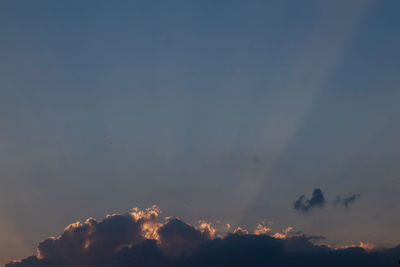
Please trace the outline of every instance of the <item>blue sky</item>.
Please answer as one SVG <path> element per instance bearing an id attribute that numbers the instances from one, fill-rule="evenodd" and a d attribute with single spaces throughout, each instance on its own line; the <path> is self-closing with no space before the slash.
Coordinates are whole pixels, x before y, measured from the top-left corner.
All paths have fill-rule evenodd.
<path id="1" fill-rule="evenodd" d="M 0 233 L 0 261 L 33 253 L 37 241 L 58 233 L 71 222 L 91 216 L 101 218 L 105 213 L 124 212 L 135 206 L 145 207 L 157 204 L 166 214 L 179 216 L 189 220 L 206 219 L 251 227 L 263 220 L 273 221 L 277 229 L 289 226 L 306 233 L 325 236 L 333 243 L 368 241 L 380 245 L 398 245 L 400 216 L 395 208 L 400 199 L 399 160 L 400 65 L 399 2 L 395 1 L 160 1 L 139 1 L 112 3 L 104 1 L 69 1 L 64 3 L 51 1 L 5 1 L 0 4 Z M 339 195 L 361 194 L 360 198 L 348 209 L 335 208 L 329 205 L 304 217 L 293 211 L 293 202 L 301 195 L 310 196 L 314 188 L 321 188 L 330 203 Z"/>

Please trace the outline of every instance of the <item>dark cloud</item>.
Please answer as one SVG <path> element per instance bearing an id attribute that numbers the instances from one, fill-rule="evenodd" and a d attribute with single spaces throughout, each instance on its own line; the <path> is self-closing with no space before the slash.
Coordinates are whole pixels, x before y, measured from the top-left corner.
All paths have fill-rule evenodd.
<path id="1" fill-rule="evenodd" d="M 172 219 L 167 223 L 162 226 L 158 231 L 160 238 L 160 246 L 166 254 L 171 255 L 177 255 L 189 252 L 200 244 L 211 238 L 208 232 L 200 232 L 200 231 L 185 223 L 178 219 Z"/>
<path id="2" fill-rule="evenodd" d="M 223 237 L 214 234 L 211 228 L 202 226 L 196 227 L 177 219 L 169 219 L 163 223 L 157 222 L 158 210 L 154 208 L 144 211 L 136 210 L 128 214 L 107 216 L 104 220 L 99 222 L 91 218 L 83 223 L 76 223 L 67 227 L 59 237 L 46 239 L 38 245 L 38 256 L 31 256 L 25 259 L 7 264 L 6 267 L 103 267 L 123 267 L 134 266 L 149 267 L 172 266 L 301 266 L 394 266 L 400 256 L 400 246 L 392 249 L 369 251 L 354 246 L 340 249 L 334 249 L 324 245 L 314 244 L 321 239 L 299 234 L 277 238 L 272 235 L 262 234 L 248 234 L 244 231 L 228 234 Z"/>
<path id="3" fill-rule="evenodd" d="M 122 247 L 142 242 L 144 239 L 142 231 L 142 226 L 148 224 L 155 223 L 156 214 L 156 210 L 150 209 L 139 215 L 135 212 L 124 214 L 109 215 L 103 221 L 99 222 L 91 218 L 82 223 L 75 223 L 66 227 L 62 235 L 56 238 L 49 238 L 38 244 L 38 257 L 44 260 L 45 267 L 48 261 L 54 265 L 51 266 L 74 266 L 78 267 L 91 266 L 112 266 L 115 252 Z M 29 262 L 36 262 L 33 258 Z M 20 265 L 23 266 L 31 266 L 29 265 Z"/>
<path id="4" fill-rule="evenodd" d="M 358 194 L 354 194 L 348 197 L 344 198 L 340 196 L 337 196 L 336 199 L 333 203 L 335 206 L 342 206 L 347 208 L 348 206 L 356 201 L 356 199 L 360 197 L 360 195 Z"/>
<path id="5" fill-rule="evenodd" d="M 317 188 L 313 191 L 311 199 L 307 199 L 304 195 L 300 196 L 294 203 L 294 209 L 304 214 L 306 214 L 310 211 L 316 208 L 321 208 L 323 207 L 325 203 L 325 199 L 321 189 Z"/>

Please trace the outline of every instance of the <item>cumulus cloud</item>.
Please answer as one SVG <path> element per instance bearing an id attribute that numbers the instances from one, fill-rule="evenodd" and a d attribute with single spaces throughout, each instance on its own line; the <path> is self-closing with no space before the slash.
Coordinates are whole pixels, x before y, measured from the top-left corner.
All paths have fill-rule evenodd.
<path id="1" fill-rule="evenodd" d="M 31 256 L 19 261 L 10 262 L 6 267 L 110 267 L 118 267 L 139 266 L 143 267 L 178 266 L 307 266 L 394 266 L 400 256 L 400 246 L 395 248 L 383 250 L 373 250 L 373 246 L 368 243 L 332 248 L 326 245 L 319 245 L 314 242 L 316 238 L 300 234 L 292 234 L 292 228 L 288 227 L 277 233 L 272 233 L 271 229 L 261 224 L 256 227 L 253 234 L 249 234 L 247 230 L 239 227 L 223 236 L 217 233 L 211 223 L 200 221 L 198 225 L 192 225 L 176 218 L 169 218 L 163 222 L 159 222 L 159 209 L 155 206 L 145 210 L 136 209 L 126 214 L 118 214 L 108 215 L 102 222 L 91 218 L 82 223 L 78 222 L 67 226 L 61 236 L 49 238 L 38 244 L 38 256 Z"/>
<path id="2" fill-rule="evenodd" d="M 239 226 L 239 228 L 238 226 L 235 230 L 234 228 L 233 234 L 240 235 L 248 235 L 248 231 L 245 229 Z"/>
<path id="3" fill-rule="evenodd" d="M 354 194 L 350 196 L 344 198 L 338 195 L 333 203 L 336 206 L 342 206 L 348 208 L 348 206 L 356 201 L 360 196 L 359 194 Z"/>
<path id="4" fill-rule="evenodd" d="M 312 210 L 316 208 L 321 208 L 323 207 L 325 203 L 325 199 L 321 189 L 317 188 L 313 191 L 311 199 L 307 199 L 304 195 L 301 195 L 294 203 L 294 209 L 304 214 L 306 214 Z"/>
<path id="5" fill-rule="evenodd" d="M 210 234 L 206 231 L 201 231 L 190 225 L 185 223 L 178 219 L 171 219 L 166 223 L 159 229 L 160 243 L 160 248 L 168 255 L 176 256 L 182 254 L 182 253 L 187 254 L 202 243 L 211 238 Z"/>
<path id="6" fill-rule="evenodd" d="M 255 235 L 259 235 L 266 234 L 271 231 L 271 228 L 267 227 L 262 224 L 258 224 L 254 230 L 253 232 Z"/>
<path id="7" fill-rule="evenodd" d="M 345 245 L 338 248 L 336 249 L 341 249 L 353 247 L 360 247 L 367 251 L 373 251 L 374 247 L 374 244 L 373 243 L 365 242 L 361 242 L 357 245 L 352 245 L 354 244 L 349 245 Z"/>
<path id="8" fill-rule="evenodd" d="M 289 236 L 288 235 L 293 229 L 292 227 L 288 227 L 284 229 L 280 232 L 278 232 L 272 235 L 272 237 L 280 239 L 285 239 Z"/>

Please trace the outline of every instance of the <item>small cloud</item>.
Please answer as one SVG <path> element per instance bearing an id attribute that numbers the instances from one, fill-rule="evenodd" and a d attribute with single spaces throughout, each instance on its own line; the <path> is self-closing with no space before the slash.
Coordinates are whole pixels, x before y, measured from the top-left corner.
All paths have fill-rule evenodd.
<path id="1" fill-rule="evenodd" d="M 353 245 L 353 244 L 348 245 L 344 245 L 338 248 L 334 248 L 337 250 L 338 249 L 355 248 L 359 247 L 360 248 L 364 249 L 366 251 L 373 251 L 374 249 L 375 248 L 373 243 L 367 242 L 361 242 L 357 245 Z"/>
<path id="2" fill-rule="evenodd" d="M 271 236 L 278 239 L 286 239 L 288 237 L 289 231 L 290 233 L 293 229 L 292 227 L 288 227 L 284 229 L 280 232 L 275 233 L 275 234 Z"/>
<path id="3" fill-rule="evenodd" d="M 242 228 L 240 226 L 236 228 L 233 232 L 233 234 L 242 235 L 248 235 L 248 231 L 246 229 Z"/>
<path id="4" fill-rule="evenodd" d="M 333 202 L 334 206 L 342 206 L 348 208 L 348 206 L 356 201 L 356 199 L 360 197 L 360 195 L 358 194 L 354 194 L 350 196 L 345 198 L 341 197 L 342 196 L 337 196 L 335 201 Z"/>
<path id="5" fill-rule="evenodd" d="M 212 238 L 216 237 L 217 230 L 213 227 L 211 223 L 201 220 L 198 223 L 200 224 L 195 228 L 198 230 L 202 233 L 204 233 L 211 237 Z"/>
<path id="6" fill-rule="evenodd" d="M 254 230 L 253 233 L 256 235 L 260 235 L 265 234 L 271 231 L 271 228 L 267 227 L 262 224 L 258 224 Z"/>
<path id="7" fill-rule="evenodd" d="M 311 199 L 307 199 L 304 195 L 300 196 L 294 203 L 294 209 L 304 214 L 306 214 L 310 211 L 316 208 L 321 208 L 323 207 L 325 203 L 325 199 L 321 189 L 317 188 L 313 191 Z"/>

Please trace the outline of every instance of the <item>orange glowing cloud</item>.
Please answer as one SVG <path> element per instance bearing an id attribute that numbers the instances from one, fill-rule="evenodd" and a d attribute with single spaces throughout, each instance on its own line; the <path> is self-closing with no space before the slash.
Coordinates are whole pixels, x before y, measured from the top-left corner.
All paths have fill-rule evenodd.
<path id="1" fill-rule="evenodd" d="M 215 238 L 217 233 L 216 229 L 211 225 L 211 223 L 204 221 L 200 220 L 199 222 L 199 226 L 196 227 L 200 232 L 205 233 L 211 238 Z"/>
<path id="2" fill-rule="evenodd" d="M 362 248 L 366 251 L 370 251 L 374 250 L 374 244 L 369 242 L 361 242 L 357 245 L 352 244 L 348 245 L 344 245 L 334 249 L 337 249 L 335 250 L 340 249 L 344 249 L 354 247 L 358 247 Z"/>
<path id="3" fill-rule="evenodd" d="M 292 227 L 288 227 L 284 229 L 280 232 L 278 232 L 272 235 L 272 237 L 279 239 L 286 239 L 288 235 L 293 229 Z"/>
<path id="4" fill-rule="evenodd" d="M 265 234 L 271 231 L 271 228 L 265 226 L 261 224 L 258 224 L 254 230 L 253 233 L 256 235 L 260 235 Z"/>
<path id="5" fill-rule="evenodd" d="M 233 234 L 248 235 L 248 230 L 244 229 L 245 228 L 241 228 L 240 226 L 236 228 L 233 232 Z"/>

